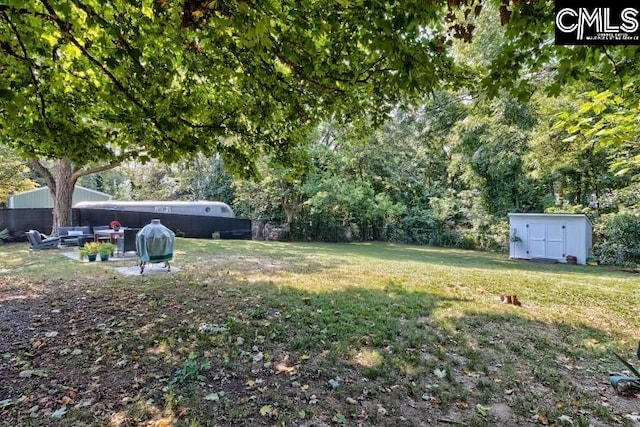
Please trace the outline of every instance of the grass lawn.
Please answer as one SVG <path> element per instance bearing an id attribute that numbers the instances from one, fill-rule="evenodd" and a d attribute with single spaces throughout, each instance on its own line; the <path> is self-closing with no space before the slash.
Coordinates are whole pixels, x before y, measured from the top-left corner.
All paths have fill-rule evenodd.
<path id="1" fill-rule="evenodd" d="M 384 244 L 305 244 L 177 239 L 174 264 L 182 269 L 179 273 L 121 277 L 112 267 L 136 261 L 83 263 L 65 258 L 59 249 L 29 253 L 25 244 L 0 245 L 0 425 L 223 426 L 240 425 L 297 426 L 566 425 L 581 426 L 638 425 L 640 406 L 639 396 L 618 396 L 608 384 L 608 372 L 625 370 L 611 353 L 612 349 L 637 365 L 634 354 L 640 335 L 640 276 L 601 267 L 546 265 L 510 261 L 502 254 Z M 499 294 L 517 294 L 521 307 L 500 303 Z"/>

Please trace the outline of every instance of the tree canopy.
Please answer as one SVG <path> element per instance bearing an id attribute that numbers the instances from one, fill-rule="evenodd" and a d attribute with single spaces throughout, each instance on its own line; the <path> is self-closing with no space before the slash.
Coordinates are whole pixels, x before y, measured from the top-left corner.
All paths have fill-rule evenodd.
<path id="1" fill-rule="evenodd" d="M 10 0 L 0 8 L 0 51 L 4 62 L 0 74 L 0 108 L 3 112 L 0 124 L 4 138 L 30 156 L 68 158 L 78 165 L 134 157 L 156 157 L 170 162 L 178 159 L 185 153 L 220 152 L 230 165 L 235 164 L 247 173 L 258 149 L 281 152 L 297 142 L 310 125 L 332 114 L 347 119 L 364 111 L 375 114 L 388 112 L 401 98 L 431 90 L 456 73 L 456 67 L 444 51 L 444 38 L 429 37 L 429 33 L 442 34 L 443 7 L 423 2 L 339 2 L 329 7 L 322 1 L 274 1 L 251 3 L 240 1 L 153 1 L 41 0 L 34 2 Z"/>
<path id="2" fill-rule="evenodd" d="M 175 1 L 165 0 L 113 1 L 83 0 L 9 0 L 0 6 L 0 111 L 0 129 L 5 139 L 31 157 L 68 158 L 78 165 L 137 157 L 156 157 L 171 163 L 185 154 L 221 152 L 229 165 L 248 174 L 259 149 L 281 153 L 303 139 L 310 126 L 331 116 L 345 121 L 366 111 L 380 119 L 402 99 L 423 95 L 446 83 L 469 84 L 480 81 L 483 90 L 494 96 L 501 87 L 526 95 L 537 82 L 530 74 L 544 69 L 551 82 L 550 91 L 558 91 L 561 83 L 580 78 L 623 84 L 637 77 L 636 46 L 605 48 L 552 46 L 553 3 L 532 0 L 508 1 L 452 0 L 445 2 L 380 2 L 344 0 L 328 5 L 324 2 L 287 0 L 258 2 L 197 0 Z M 454 37 L 470 42 L 479 19 L 486 32 L 488 18 L 504 24 L 485 61 L 478 61 L 478 73 L 461 72 L 447 48 Z"/>

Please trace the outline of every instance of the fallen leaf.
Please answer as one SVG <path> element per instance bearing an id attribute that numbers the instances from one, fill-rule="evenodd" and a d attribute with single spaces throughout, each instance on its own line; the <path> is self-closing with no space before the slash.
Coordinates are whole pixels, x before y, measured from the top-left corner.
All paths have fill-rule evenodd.
<path id="1" fill-rule="evenodd" d="M 476 404 L 476 410 L 479 414 L 483 416 L 487 416 L 488 415 L 490 410 L 491 410 L 491 406 L 487 406 L 479 404 Z"/>
<path id="2" fill-rule="evenodd" d="M 30 378 L 33 374 L 33 370 L 24 370 L 20 372 L 19 373 L 19 377 L 22 378 Z"/>
<path id="3" fill-rule="evenodd" d="M 264 416 L 268 416 L 269 415 L 273 412 L 273 408 L 272 405 L 263 405 L 260 409 L 260 415 Z"/>
<path id="4" fill-rule="evenodd" d="M 573 425 L 573 420 L 570 416 L 566 415 L 563 415 L 558 418 L 558 421 L 572 425 Z"/>
<path id="5" fill-rule="evenodd" d="M 66 406 L 62 406 L 51 414 L 51 417 L 56 418 L 62 418 L 67 412 L 67 408 Z"/>
<path id="6" fill-rule="evenodd" d="M 346 417 L 342 413 L 338 413 L 331 419 L 335 422 L 342 425 L 346 423 Z"/>
<path id="7" fill-rule="evenodd" d="M 446 376 L 447 375 L 446 370 L 441 370 L 443 369 L 436 368 L 433 372 L 435 376 L 436 376 L 441 379 L 444 379 Z"/>
<path id="8" fill-rule="evenodd" d="M 50 331 L 43 334 L 48 338 L 53 338 L 57 336 L 58 336 L 59 333 L 56 331 Z"/>
<path id="9" fill-rule="evenodd" d="M 219 397 L 218 393 L 210 393 L 204 397 L 205 400 L 210 401 L 219 401 Z"/>
<path id="10" fill-rule="evenodd" d="M 341 384 L 342 383 L 342 379 L 340 377 L 336 377 L 336 378 L 328 380 L 329 383 L 334 390 L 338 388 Z"/>

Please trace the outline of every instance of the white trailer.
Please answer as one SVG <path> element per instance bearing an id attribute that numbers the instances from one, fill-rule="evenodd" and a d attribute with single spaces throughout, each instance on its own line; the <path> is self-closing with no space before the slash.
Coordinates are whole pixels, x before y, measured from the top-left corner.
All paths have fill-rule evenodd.
<path id="1" fill-rule="evenodd" d="M 231 207 L 223 202 L 211 201 L 105 201 L 101 202 L 79 202 L 72 207 L 79 209 L 97 209 L 139 212 L 163 213 L 174 214 L 211 216 L 220 217 L 234 218 L 234 213 Z"/>
<path id="2" fill-rule="evenodd" d="M 560 262 L 566 262 L 567 256 L 576 256 L 578 264 L 586 264 L 586 259 L 591 254 L 592 240 L 592 225 L 588 217 L 582 214 L 554 214 L 532 213 L 508 213 L 510 225 L 510 258 L 521 259 L 554 259 Z"/>

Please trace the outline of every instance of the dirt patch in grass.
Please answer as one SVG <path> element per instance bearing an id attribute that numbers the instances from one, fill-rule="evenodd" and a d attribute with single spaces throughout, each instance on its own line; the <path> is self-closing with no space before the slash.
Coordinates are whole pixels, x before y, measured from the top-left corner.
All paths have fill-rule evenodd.
<path id="1" fill-rule="evenodd" d="M 607 384 L 607 372 L 617 365 L 604 346 L 608 332 L 589 327 L 535 319 L 526 310 L 497 303 L 474 310 L 483 293 L 467 289 L 472 280 L 459 278 L 460 295 L 408 286 L 395 277 L 392 286 L 346 287 L 311 293 L 278 281 L 281 273 L 294 274 L 302 267 L 294 261 L 256 255 L 214 256 L 207 260 L 182 261 L 186 269 L 175 275 L 123 278 L 102 269 L 71 279 L 26 279 L 0 275 L 0 417 L 7 426 L 85 425 L 140 426 L 245 425 L 353 426 L 506 425 L 633 425 L 640 399 L 618 397 Z M 293 279 L 322 281 L 332 264 L 318 261 L 308 272 Z M 379 261 L 373 277 L 380 282 Z M 362 265 L 362 275 L 372 266 Z"/>

